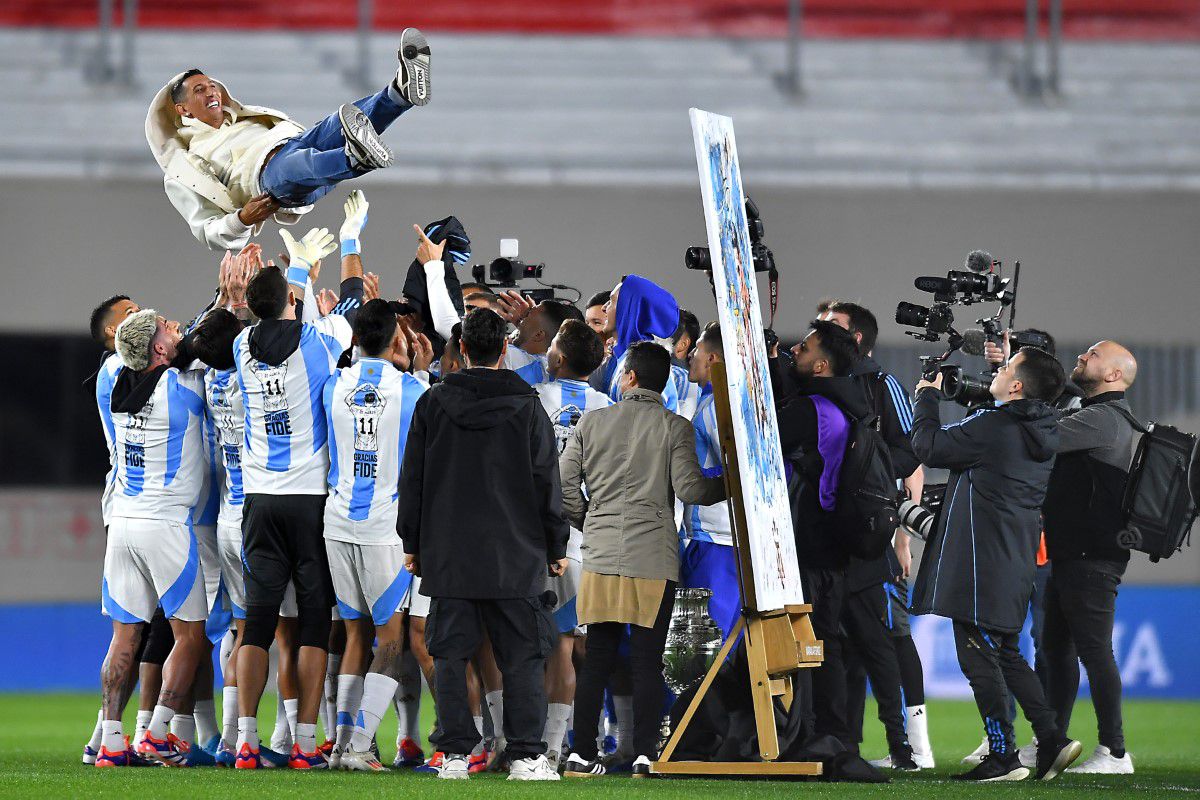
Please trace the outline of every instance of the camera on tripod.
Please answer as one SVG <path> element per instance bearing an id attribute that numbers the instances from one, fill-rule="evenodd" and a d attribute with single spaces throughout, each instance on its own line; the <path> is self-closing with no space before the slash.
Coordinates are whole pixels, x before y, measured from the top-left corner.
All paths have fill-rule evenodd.
<path id="1" fill-rule="evenodd" d="M 472 275 L 475 282 L 499 289 L 510 289 L 518 287 L 518 282 L 524 280 L 534 280 L 540 283 L 545 269 L 544 263 L 529 263 L 518 258 L 519 244 L 518 239 L 500 239 L 500 257 L 495 259 L 487 265 L 477 264 L 472 266 Z M 551 288 L 531 289 L 521 289 L 521 294 L 534 302 L 555 299 L 554 288 L 563 288 L 547 285 Z"/>

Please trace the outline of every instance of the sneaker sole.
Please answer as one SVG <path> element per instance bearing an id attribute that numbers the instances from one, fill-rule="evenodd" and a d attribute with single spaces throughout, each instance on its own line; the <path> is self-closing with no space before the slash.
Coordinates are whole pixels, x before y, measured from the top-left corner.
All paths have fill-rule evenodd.
<path id="1" fill-rule="evenodd" d="M 589 779 L 603 777 L 606 773 L 593 773 L 589 772 L 585 773 L 568 771 L 563 773 L 562 777 L 567 778 L 580 778 Z"/>
<path id="2" fill-rule="evenodd" d="M 439 773 L 438 776 L 439 779 L 448 780 L 465 780 L 469 779 L 469 774 L 449 774 Z"/>
<path id="3" fill-rule="evenodd" d="M 1030 774 L 1030 770 L 1024 767 L 1020 767 L 1004 775 L 977 781 L 981 783 L 988 782 L 999 782 L 1018 781 L 1025 780 Z"/>
<path id="4" fill-rule="evenodd" d="M 413 106 L 423 106 L 429 103 L 431 98 L 431 55 L 427 40 L 417 28 L 408 28 L 402 32 L 401 45 L 397 52 L 397 57 L 401 61 L 408 76 L 408 91 L 403 93 Z"/>
<path id="5" fill-rule="evenodd" d="M 1052 780 L 1060 774 L 1076 760 L 1082 752 L 1082 744 L 1078 741 L 1072 741 L 1060 752 L 1046 774 L 1039 779 L 1045 781 Z"/>
<path id="6" fill-rule="evenodd" d="M 345 141 L 360 162 L 370 168 L 380 169 L 390 166 L 393 162 L 393 153 L 382 141 L 366 116 L 361 110 L 351 104 L 344 104 L 339 110 L 339 117 Z"/>

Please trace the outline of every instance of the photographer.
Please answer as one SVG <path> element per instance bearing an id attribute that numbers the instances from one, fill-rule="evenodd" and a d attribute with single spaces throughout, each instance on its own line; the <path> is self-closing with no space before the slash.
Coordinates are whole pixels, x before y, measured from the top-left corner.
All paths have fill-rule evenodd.
<path id="1" fill-rule="evenodd" d="M 1061 365 L 1045 351 L 1025 347 L 997 372 L 989 387 L 997 408 L 978 410 L 960 423 L 940 426 L 941 376 L 918 383 L 912 437 L 914 451 L 926 466 L 951 469 L 943 511 L 928 543 L 914 589 L 913 614 L 935 614 L 952 620 L 959 663 L 972 688 L 989 739 L 990 751 L 978 766 L 957 778 L 978 781 L 1023 779 L 1029 772 L 1019 761 L 1007 699 L 1010 688 L 1032 724 L 1039 741 L 1036 778 L 1046 781 L 1056 776 L 1080 755 L 1081 745 L 1062 736 L 1037 677 L 1021 655 L 1017 645 L 1032 588 L 1041 521 L 1040 512 L 1058 444 L 1057 425 L 1050 401 L 1060 396 L 1064 379 Z"/>
<path id="2" fill-rule="evenodd" d="M 1129 559 L 1129 551 L 1117 545 L 1117 534 L 1125 521 L 1120 506 L 1139 435 L 1132 425 L 1125 393 L 1136 377 L 1137 362 L 1127 349 L 1112 341 L 1100 341 L 1078 357 L 1070 379 L 1085 394 L 1081 410 L 1065 414 L 1058 423 L 1058 460 L 1051 475 L 1043 509 L 1051 573 L 1046 593 L 1043 637 L 1049 682 L 1048 695 L 1060 728 L 1067 731 L 1079 683 L 1079 660 L 1087 670 L 1098 726 L 1098 745 L 1092 756 L 1073 771 L 1100 774 L 1133 774 L 1133 765 L 1124 743 L 1121 706 L 1122 685 L 1112 646 L 1115 605 L 1119 585 Z"/>

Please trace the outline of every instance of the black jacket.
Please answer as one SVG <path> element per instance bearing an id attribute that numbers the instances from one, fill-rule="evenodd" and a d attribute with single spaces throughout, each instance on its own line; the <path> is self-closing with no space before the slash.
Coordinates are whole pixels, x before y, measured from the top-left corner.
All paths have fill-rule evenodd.
<path id="1" fill-rule="evenodd" d="M 897 481 L 910 476 L 921 465 L 913 450 L 910 437 L 912 418 L 911 402 L 907 393 L 895 378 L 884 372 L 878 363 L 870 356 L 862 356 L 852 369 L 851 376 L 859 382 L 870 404 L 870 412 L 878 418 L 877 429 L 887 446 Z M 891 547 L 879 558 L 869 561 L 853 558 L 847 568 L 847 591 L 852 592 L 862 591 L 896 579 L 901 570 Z"/>
<path id="2" fill-rule="evenodd" d="M 1121 508 L 1131 463 L 1140 436 L 1122 412 L 1131 413 L 1123 392 L 1108 392 L 1083 400 L 1081 409 L 1063 415 L 1059 422 L 1058 456 L 1051 475 L 1044 506 L 1047 552 L 1050 560 L 1094 559 L 1125 563 L 1129 561 L 1130 552 L 1117 544 L 1117 536 L 1125 521 Z"/>
<path id="3" fill-rule="evenodd" d="M 557 446 L 551 423 L 533 389 L 511 370 L 469 369 L 449 375 L 417 400 L 406 446 L 400 482 L 401 511 L 397 525 L 407 553 L 417 555 L 422 579 L 421 590 L 426 596 L 483 599 L 534 597 L 545 588 L 548 563 L 565 557 L 569 529 L 562 512 Z"/>
<path id="4" fill-rule="evenodd" d="M 1015 400 L 997 408 L 979 410 L 955 425 L 940 426 L 939 405 L 944 396 L 936 389 L 924 389 L 917 395 L 912 439 L 915 452 L 929 467 L 950 469 L 945 498 L 934 531 L 926 545 L 914 588 L 912 612 L 916 614 L 934 614 L 999 632 L 1019 632 L 1024 622 L 1034 578 L 1041 527 L 1041 511 L 1058 441 L 1055 411 L 1048 405 L 1037 400 Z"/>
<path id="5" fill-rule="evenodd" d="M 858 381 L 851 377 L 838 378 L 820 378 L 797 382 L 797 394 L 785 400 L 777 412 L 783 457 L 790 465 L 789 488 L 797 553 L 800 566 L 833 569 L 845 568 L 849 560 L 846 550 L 829 523 L 828 514 L 819 507 L 818 487 L 825 460 L 818 450 L 818 416 L 811 397 L 817 395 L 830 399 L 847 417 L 862 419 L 870 412 L 869 405 Z"/>

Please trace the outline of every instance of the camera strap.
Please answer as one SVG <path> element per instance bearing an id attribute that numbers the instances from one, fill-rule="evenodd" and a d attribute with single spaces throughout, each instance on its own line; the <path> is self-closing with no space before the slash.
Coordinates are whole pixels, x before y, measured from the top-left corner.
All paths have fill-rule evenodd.
<path id="1" fill-rule="evenodd" d="M 770 318 L 767 327 L 773 329 L 773 325 L 778 303 L 778 283 L 779 277 L 778 270 L 773 267 L 768 272 L 768 284 L 769 298 Z"/>

